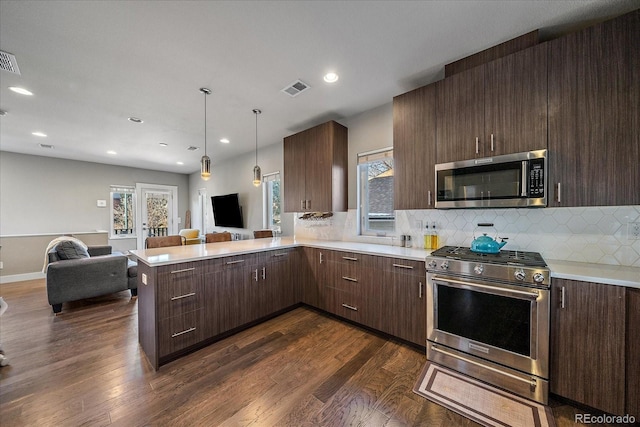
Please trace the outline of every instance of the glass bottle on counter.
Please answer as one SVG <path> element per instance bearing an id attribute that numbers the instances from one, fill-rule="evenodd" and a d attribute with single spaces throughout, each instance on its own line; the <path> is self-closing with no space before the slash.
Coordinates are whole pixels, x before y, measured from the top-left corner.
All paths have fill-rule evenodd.
<path id="1" fill-rule="evenodd" d="M 431 240 L 431 245 L 430 249 L 434 249 L 432 250 L 438 249 L 439 245 L 439 237 L 436 228 L 436 223 L 434 222 L 432 223 Z"/>
<path id="2" fill-rule="evenodd" d="M 429 227 L 429 224 L 427 223 L 424 234 L 424 249 L 432 249 L 432 232 Z"/>

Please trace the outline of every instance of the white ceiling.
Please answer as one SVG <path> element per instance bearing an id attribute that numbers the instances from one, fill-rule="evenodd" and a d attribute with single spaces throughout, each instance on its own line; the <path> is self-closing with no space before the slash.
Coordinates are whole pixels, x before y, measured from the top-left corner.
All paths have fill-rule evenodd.
<path id="1" fill-rule="evenodd" d="M 637 0 L 531 1 L 62 1 L 0 1 L 0 50 L 15 54 L 22 75 L 0 71 L 1 89 L 0 108 L 8 113 L 0 119 L 0 150 L 184 173 L 197 172 L 204 147 L 204 99 L 198 88 L 209 87 L 214 93 L 207 98 L 207 150 L 214 164 L 255 149 L 255 119 L 252 108 L 263 109 L 258 121 L 259 146 L 271 145 L 291 134 L 327 120 L 341 120 L 386 103 L 399 94 L 441 78 L 445 64 L 538 28 L 545 37 L 637 8 Z M 294 99 L 279 91 L 298 78 L 312 87 Z M 8 86 L 22 86 L 35 93 L 29 98 L 9 91 Z M 341 78 L 331 86 L 321 79 L 327 71 L 336 71 Z M 143 125 L 127 121 L 129 115 L 144 119 Z M 47 138 L 32 136 L 33 130 L 47 133 Z M 40 143 L 55 145 L 53 150 L 42 149 Z M 232 141 L 226 146 L 218 141 L 224 136 Z M 185 150 L 190 145 L 201 147 L 193 152 Z M 109 149 L 119 153 L 114 156 L 106 153 Z"/>

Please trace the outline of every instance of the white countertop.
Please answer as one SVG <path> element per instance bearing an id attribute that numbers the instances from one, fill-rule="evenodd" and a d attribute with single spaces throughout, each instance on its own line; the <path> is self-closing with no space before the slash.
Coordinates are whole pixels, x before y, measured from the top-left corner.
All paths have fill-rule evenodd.
<path id="1" fill-rule="evenodd" d="M 629 287 L 640 288 L 640 268 L 633 267 L 599 264 L 595 264 L 558 260 L 546 260 L 551 272 L 551 277 L 556 278 L 567 279 L 622 286 Z"/>
<path id="2" fill-rule="evenodd" d="M 416 248 L 408 248 L 377 244 L 342 241 L 330 241 L 307 239 L 295 239 L 291 237 L 254 239 L 219 243 L 200 244 L 130 251 L 138 260 L 152 267 L 171 264 L 209 259 L 255 252 L 302 246 L 352 252 L 373 255 L 407 259 L 418 261 L 423 261 L 432 251 Z M 551 277 L 630 287 L 640 288 L 640 268 L 600 264 L 594 264 L 557 260 L 546 260 L 551 271 Z"/>

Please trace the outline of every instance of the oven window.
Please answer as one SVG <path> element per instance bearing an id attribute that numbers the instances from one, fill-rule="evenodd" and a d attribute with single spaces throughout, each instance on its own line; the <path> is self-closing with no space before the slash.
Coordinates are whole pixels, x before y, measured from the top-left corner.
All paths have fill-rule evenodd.
<path id="1" fill-rule="evenodd" d="M 531 340 L 531 302 L 518 299 L 438 285 L 437 290 L 437 329 L 459 336 L 526 356 L 531 356 L 530 344 Z"/>

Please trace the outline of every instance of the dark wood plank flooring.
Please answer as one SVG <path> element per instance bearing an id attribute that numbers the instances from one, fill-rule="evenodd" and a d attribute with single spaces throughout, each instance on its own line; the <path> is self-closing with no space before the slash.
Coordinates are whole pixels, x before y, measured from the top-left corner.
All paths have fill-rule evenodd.
<path id="1" fill-rule="evenodd" d="M 412 389 L 425 361 L 424 353 L 402 343 L 380 336 L 307 308 L 299 308 L 202 349 L 153 371 L 140 350 L 137 334 L 137 299 L 130 299 L 128 292 L 63 305 L 63 314 L 54 317 L 47 302 L 44 279 L 0 285 L 0 293 L 10 306 L 0 320 L 0 338 L 11 365 L 0 368 L 0 422 L 1 426 L 183 426 L 472 426 L 476 424 L 413 393 Z M 577 409 L 556 403 L 553 408 L 558 427 L 571 426 Z"/>

